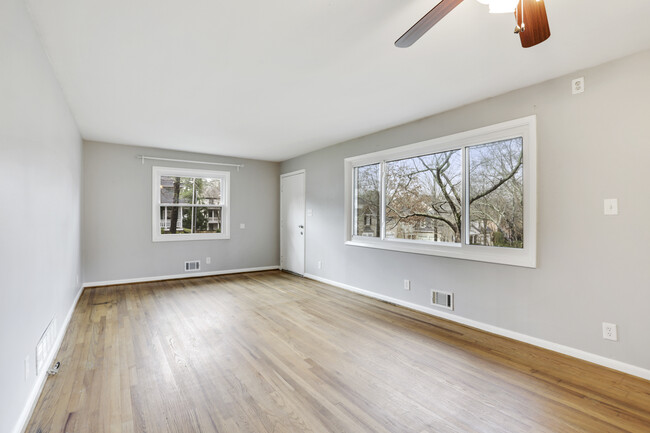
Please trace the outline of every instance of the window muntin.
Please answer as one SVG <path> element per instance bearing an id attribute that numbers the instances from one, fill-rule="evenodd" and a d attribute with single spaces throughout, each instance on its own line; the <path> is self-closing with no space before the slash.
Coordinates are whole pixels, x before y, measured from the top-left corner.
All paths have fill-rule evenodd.
<path id="1" fill-rule="evenodd" d="M 346 218 L 345 243 L 351 245 L 532 267 L 536 265 L 536 117 L 531 116 L 428 141 L 345 159 L 346 189 Z M 379 195 L 380 211 L 378 218 L 381 224 L 378 236 L 364 237 L 359 233 L 358 174 L 363 167 L 372 167 L 381 180 Z"/>
<path id="2" fill-rule="evenodd" d="M 201 170 L 153 167 L 153 241 L 213 239 L 224 239 L 229 238 L 228 218 L 229 214 L 228 204 L 229 172 L 222 172 Z"/>

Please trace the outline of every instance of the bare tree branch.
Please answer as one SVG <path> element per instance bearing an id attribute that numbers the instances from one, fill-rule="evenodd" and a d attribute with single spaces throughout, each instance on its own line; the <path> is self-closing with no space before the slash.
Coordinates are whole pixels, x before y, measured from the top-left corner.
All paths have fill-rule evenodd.
<path id="1" fill-rule="evenodd" d="M 400 221 L 407 218 L 412 217 L 420 217 L 429 218 L 441 221 L 448 225 L 455 233 L 456 227 L 453 222 L 443 217 L 439 216 L 421 213 L 414 212 L 406 215 L 402 215 L 395 209 L 390 206 L 386 206 L 396 214 Z"/>
<path id="2" fill-rule="evenodd" d="M 516 165 L 505 177 L 501 179 L 491 187 L 479 194 L 474 197 L 470 197 L 470 204 L 477 200 L 486 196 L 496 190 L 502 185 L 512 178 L 516 173 L 521 166 L 523 162 L 523 150 L 519 156 L 518 162 Z"/>

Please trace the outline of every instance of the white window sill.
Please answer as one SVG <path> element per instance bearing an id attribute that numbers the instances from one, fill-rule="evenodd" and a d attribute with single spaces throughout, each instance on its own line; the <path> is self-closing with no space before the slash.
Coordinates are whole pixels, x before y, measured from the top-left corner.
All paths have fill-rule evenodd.
<path id="1" fill-rule="evenodd" d="M 484 262 L 508 265 L 532 268 L 536 267 L 535 255 L 526 249 L 500 248 L 482 246 L 454 244 L 447 243 L 433 244 L 428 242 L 404 240 L 382 240 L 374 238 L 362 238 L 356 237 L 351 240 L 345 241 L 345 245 L 410 253 L 428 255 Z"/>
<path id="2" fill-rule="evenodd" d="M 163 235 L 155 236 L 152 240 L 153 242 L 186 241 L 214 240 L 230 239 L 229 234 L 220 234 L 216 235 L 208 234 L 178 234 L 174 235 L 171 234 L 167 235 Z"/>

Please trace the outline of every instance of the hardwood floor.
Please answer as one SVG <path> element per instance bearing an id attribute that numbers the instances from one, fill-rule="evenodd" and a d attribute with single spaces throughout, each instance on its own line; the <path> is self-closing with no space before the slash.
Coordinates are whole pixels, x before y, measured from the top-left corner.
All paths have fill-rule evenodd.
<path id="1" fill-rule="evenodd" d="M 650 382 L 558 354 L 337 289 L 330 286 L 277 271 L 86 289 L 81 297 L 57 359 L 62 362 L 59 374 L 49 378 L 27 429 L 29 433 L 180 432 L 349 432 L 650 432 Z"/>

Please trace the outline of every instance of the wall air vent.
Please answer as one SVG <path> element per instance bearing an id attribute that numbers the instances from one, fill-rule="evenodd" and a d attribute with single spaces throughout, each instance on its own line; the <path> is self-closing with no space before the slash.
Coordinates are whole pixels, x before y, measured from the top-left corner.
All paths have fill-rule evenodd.
<path id="1" fill-rule="evenodd" d="M 41 337 L 37 344 L 35 353 L 36 375 L 39 375 L 45 367 L 45 364 L 54 346 L 57 335 L 56 326 L 56 319 L 54 316 L 41 336 Z"/>
<path id="2" fill-rule="evenodd" d="M 431 303 L 435 306 L 446 308 L 452 310 L 454 309 L 453 293 L 432 290 Z"/>
<path id="3" fill-rule="evenodd" d="M 185 271 L 188 272 L 192 271 L 196 271 L 200 270 L 200 261 L 196 260 L 197 261 L 186 261 L 185 264 Z"/>

